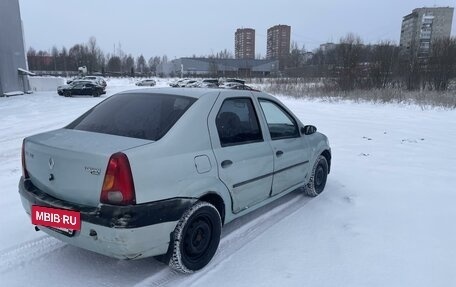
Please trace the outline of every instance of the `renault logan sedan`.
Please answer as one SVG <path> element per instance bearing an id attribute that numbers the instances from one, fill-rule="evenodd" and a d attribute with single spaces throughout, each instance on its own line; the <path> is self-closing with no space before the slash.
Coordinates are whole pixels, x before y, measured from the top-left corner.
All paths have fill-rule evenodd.
<path id="1" fill-rule="evenodd" d="M 132 259 L 163 255 L 161 259 L 177 270 L 188 274 L 200 269 L 208 264 L 218 248 L 222 226 L 300 187 L 310 196 L 318 196 L 324 189 L 331 162 L 331 152 L 326 135 L 317 132 L 314 126 L 304 124 L 276 98 L 262 92 L 216 89 L 159 88 L 128 91 L 113 95 L 88 111 L 64 128 L 28 137 L 23 140 L 22 154 L 23 174 L 19 183 L 19 190 L 23 206 L 37 229 L 70 244 L 115 258 Z"/>

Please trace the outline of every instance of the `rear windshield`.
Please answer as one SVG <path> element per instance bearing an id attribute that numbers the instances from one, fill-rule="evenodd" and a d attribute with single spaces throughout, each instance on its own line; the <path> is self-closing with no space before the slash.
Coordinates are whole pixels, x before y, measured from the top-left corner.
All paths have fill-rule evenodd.
<path id="1" fill-rule="evenodd" d="M 164 136 L 185 112 L 196 100 L 195 98 L 174 95 L 154 94 L 123 94 L 115 95 L 102 102 L 90 110 L 70 124 L 65 128 L 129 137 L 156 141 Z"/>

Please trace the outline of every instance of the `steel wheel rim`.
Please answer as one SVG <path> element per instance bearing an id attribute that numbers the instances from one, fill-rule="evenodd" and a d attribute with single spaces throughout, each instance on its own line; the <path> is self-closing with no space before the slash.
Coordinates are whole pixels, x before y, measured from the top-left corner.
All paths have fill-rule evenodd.
<path id="1" fill-rule="evenodd" d="M 326 180 L 326 172 L 324 167 L 323 167 L 320 163 L 315 170 L 314 181 L 315 190 L 319 193 L 323 190 Z"/>
<path id="2" fill-rule="evenodd" d="M 212 233 L 213 229 L 211 221 L 208 216 L 198 216 L 187 229 L 184 237 L 183 252 L 187 258 L 191 261 L 197 261 L 206 254 L 209 248 L 210 244 L 212 240 Z"/>

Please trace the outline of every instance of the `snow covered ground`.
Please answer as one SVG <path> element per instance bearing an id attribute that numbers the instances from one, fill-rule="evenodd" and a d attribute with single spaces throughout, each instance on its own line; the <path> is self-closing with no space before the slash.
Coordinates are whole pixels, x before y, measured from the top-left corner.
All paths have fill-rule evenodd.
<path id="1" fill-rule="evenodd" d="M 360 104 L 345 102 L 331 103 L 293 99 L 280 97 L 298 116 L 304 123 L 313 124 L 329 137 L 333 154 L 333 164 L 325 192 L 316 198 L 307 198 L 297 191 L 226 226 L 218 252 L 209 266 L 197 273 L 189 276 L 177 274 L 153 259 L 134 261 L 120 261 L 99 255 L 64 244 L 40 232 L 35 232 L 21 205 L 17 191 L 17 183 L 21 173 L 20 150 L 23 137 L 63 126 L 106 97 L 116 92 L 134 87 L 134 80 L 109 80 L 107 95 L 100 98 L 83 97 L 63 98 L 52 92 L 40 92 L 30 95 L 0 98 L 0 262 L 0 281 L 3 286 L 265 286 L 456 286 L 456 153 L 456 112 L 435 109 L 423 110 L 415 106 Z M 157 84 L 163 87 L 168 82 L 163 80 Z"/>

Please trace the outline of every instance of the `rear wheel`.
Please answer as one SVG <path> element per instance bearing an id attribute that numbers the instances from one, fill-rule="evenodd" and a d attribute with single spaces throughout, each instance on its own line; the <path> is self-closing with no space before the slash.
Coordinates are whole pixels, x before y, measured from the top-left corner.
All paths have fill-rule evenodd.
<path id="1" fill-rule="evenodd" d="M 321 154 L 317 159 L 313 167 L 310 179 L 309 180 L 305 187 L 305 191 L 306 195 L 313 197 L 317 196 L 324 190 L 326 183 L 328 171 L 328 164 L 326 158 Z"/>
<path id="2" fill-rule="evenodd" d="M 169 263 L 170 267 L 183 273 L 191 273 L 201 269 L 208 264 L 214 255 L 218 247 L 221 233 L 221 218 L 219 213 L 215 207 L 209 203 L 200 201 L 187 210 L 178 222 L 174 232 L 174 239 L 171 243 L 172 254 Z"/>

